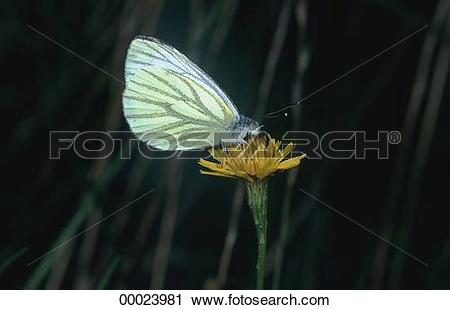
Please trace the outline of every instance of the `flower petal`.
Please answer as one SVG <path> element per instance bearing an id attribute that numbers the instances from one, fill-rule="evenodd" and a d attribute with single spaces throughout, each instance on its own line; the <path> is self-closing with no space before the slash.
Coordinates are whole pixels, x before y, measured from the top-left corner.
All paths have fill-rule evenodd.
<path id="1" fill-rule="evenodd" d="M 283 170 L 289 169 L 294 167 L 300 164 L 301 160 L 306 156 L 304 153 L 303 155 L 291 158 L 283 161 L 278 165 L 278 169 Z"/>
<path id="2" fill-rule="evenodd" d="M 198 164 L 204 167 L 212 170 L 221 169 L 221 164 L 212 162 L 202 159 L 201 158 L 198 162 Z"/>
<path id="3" fill-rule="evenodd" d="M 232 175 L 224 174 L 219 172 L 209 171 L 200 170 L 200 173 L 206 175 L 218 176 L 223 177 L 233 178 L 237 178 L 236 176 Z"/>

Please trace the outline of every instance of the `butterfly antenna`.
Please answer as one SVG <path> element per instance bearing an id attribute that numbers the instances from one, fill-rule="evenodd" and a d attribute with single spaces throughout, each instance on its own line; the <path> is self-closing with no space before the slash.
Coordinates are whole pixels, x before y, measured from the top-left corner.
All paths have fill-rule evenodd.
<path id="1" fill-rule="evenodd" d="M 302 104 L 302 103 L 304 99 L 302 99 L 292 104 L 275 111 L 267 113 L 264 117 L 265 118 L 276 118 L 284 116 L 282 115 L 280 113 L 285 111 L 296 107 Z M 287 116 L 287 112 L 283 115 L 286 116 Z"/>
<path id="2" fill-rule="evenodd" d="M 264 127 L 264 125 L 260 125 L 255 129 L 258 130 L 259 130 Z"/>

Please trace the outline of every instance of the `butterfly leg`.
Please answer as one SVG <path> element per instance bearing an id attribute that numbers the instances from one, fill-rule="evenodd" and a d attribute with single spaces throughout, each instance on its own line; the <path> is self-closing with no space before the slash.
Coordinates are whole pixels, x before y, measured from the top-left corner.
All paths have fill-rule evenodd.
<path id="1" fill-rule="evenodd" d="M 249 143 L 241 136 L 240 136 L 237 138 L 238 144 L 242 144 L 246 145 Z"/>

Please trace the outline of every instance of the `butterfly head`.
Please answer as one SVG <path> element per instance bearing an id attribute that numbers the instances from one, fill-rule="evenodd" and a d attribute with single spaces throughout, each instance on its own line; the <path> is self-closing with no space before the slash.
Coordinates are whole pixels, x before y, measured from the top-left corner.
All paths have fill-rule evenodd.
<path id="1" fill-rule="evenodd" d="M 254 137 L 259 135 L 261 131 L 262 125 L 259 125 L 259 123 L 248 117 L 241 115 L 240 119 L 239 120 L 235 125 L 233 129 L 240 132 L 240 138 L 245 139 L 243 138 L 250 137 Z"/>

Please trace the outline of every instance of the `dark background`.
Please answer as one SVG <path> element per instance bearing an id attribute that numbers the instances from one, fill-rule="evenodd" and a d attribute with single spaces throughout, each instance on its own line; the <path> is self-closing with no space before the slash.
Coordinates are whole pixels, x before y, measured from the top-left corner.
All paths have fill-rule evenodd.
<path id="1" fill-rule="evenodd" d="M 300 108 L 290 110 L 288 117 L 263 120 L 266 130 L 279 139 L 286 130 L 310 130 L 320 134 L 335 130 L 365 130 L 374 139 L 378 130 L 401 131 L 403 142 L 390 148 L 389 160 L 377 160 L 376 152 L 369 152 L 366 160 L 305 160 L 297 173 L 280 173 L 269 180 L 269 247 L 266 288 L 299 289 L 450 289 L 450 245 L 448 192 L 449 124 L 449 91 L 447 75 L 450 55 L 450 18 L 448 1 L 371 0 L 359 1 L 198 1 L 79 1 L 65 2 L 51 0 L 30 2 L 2 1 L 0 22 L 2 74 L 1 96 L 4 137 L 1 164 L 2 172 L 0 274 L 0 288 L 92 288 L 125 289 L 166 288 L 254 288 L 255 233 L 239 181 L 199 175 L 197 161 L 149 160 L 138 155 L 134 144 L 132 160 L 120 160 L 117 152 L 106 160 L 81 160 L 71 151 L 64 152 L 60 160 L 49 160 L 49 130 L 128 130 L 120 107 L 123 85 L 27 26 L 30 26 L 122 80 L 126 48 L 136 34 L 152 35 L 174 45 L 209 72 L 234 100 L 243 114 L 250 116 L 258 109 L 273 111 L 310 94 L 425 25 L 429 27 L 306 100 Z M 428 264 L 428 267 L 301 192 L 301 188 Z M 281 225 L 288 230 L 283 259 L 275 260 Z M 155 191 L 87 231 L 89 227 L 154 187 Z M 235 243 L 224 247 L 226 237 L 236 231 Z M 35 263 L 28 264 L 62 243 L 67 242 Z M 281 274 L 278 286 L 275 274 Z"/>

